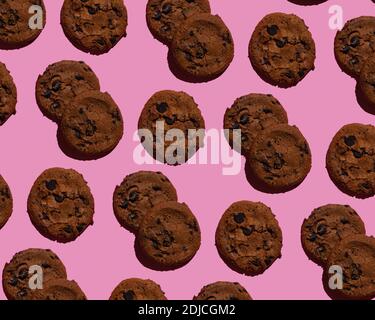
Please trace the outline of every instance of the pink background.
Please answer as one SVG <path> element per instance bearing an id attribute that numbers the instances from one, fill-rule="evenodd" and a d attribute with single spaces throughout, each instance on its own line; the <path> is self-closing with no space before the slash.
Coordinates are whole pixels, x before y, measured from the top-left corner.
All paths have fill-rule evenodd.
<path id="1" fill-rule="evenodd" d="M 166 58 L 168 48 L 152 38 L 145 21 L 145 0 L 126 0 L 129 16 L 128 37 L 122 40 L 110 53 L 97 57 L 86 54 L 74 48 L 65 37 L 59 23 L 59 13 L 63 0 L 45 0 L 47 12 L 47 25 L 39 38 L 31 45 L 20 50 L 0 52 L 0 60 L 5 63 L 13 75 L 19 94 L 17 113 L 0 130 L 1 151 L 0 172 L 9 183 L 14 197 L 14 212 L 8 223 L 0 232 L 0 269 L 18 251 L 32 247 L 49 248 L 55 251 L 66 265 L 69 278 L 77 281 L 90 299 L 107 299 L 115 286 L 126 277 L 151 278 L 161 285 L 169 299 L 191 299 L 204 285 L 218 280 L 237 281 L 244 285 L 255 299 L 327 299 L 321 284 L 321 269 L 307 259 L 300 245 L 300 228 L 303 220 L 316 207 L 329 203 L 349 204 L 358 211 L 366 224 L 368 234 L 375 234 L 374 199 L 358 200 L 341 193 L 330 180 L 325 169 L 325 154 L 332 137 L 342 125 L 353 122 L 374 123 L 374 116 L 366 113 L 357 104 L 354 93 L 355 81 L 340 71 L 333 57 L 333 42 L 335 31 L 328 29 L 328 7 L 337 3 L 344 7 L 344 19 L 375 13 L 375 5 L 369 0 L 337 0 L 311 7 L 298 6 L 283 0 L 211 0 L 213 13 L 220 15 L 231 30 L 235 43 L 235 59 L 227 71 L 217 80 L 204 84 L 189 84 L 176 79 L 169 70 Z M 247 182 L 243 170 L 239 176 L 223 176 L 220 165 L 210 165 L 169 167 L 160 165 L 139 167 L 133 161 L 132 153 L 136 144 L 132 139 L 142 107 L 154 92 L 162 89 L 183 90 L 191 94 L 199 104 L 206 121 L 207 128 L 221 129 L 224 111 L 239 96 L 253 92 L 270 93 L 279 99 L 288 112 L 290 123 L 298 126 L 309 142 L 313 155 L 313 169 L 303 184 L 289 193 L 278 195 L 264 194 L 253 189 Z M 100 78 L 103 91 L 108 91 L 121 108 L 125 121 L 125 135 L 119 145 L 110 155 L 97 161 L 83 162 L 71 159 L 64 155 L 57 145 L 55 124 L 42 116 L 35 102 L 34 91 L 36 78 L 49 64 L 64 59 L 85 60 Z M 112 192 L 128 173 L 141 170 L 162 170 L 176 186 L 181 201 L 187 203 L 198 218 L 202 231 L 202 246 L 195 258 L 186 267 L 170 272 L 156 272 L 143 267 L 136 258 L 133 248 L 134 236 L 119 225 L 112 212 Z M 316 70 L 295 88 L 284 90 L 269 85 L 262 81 L 251 68 L 247 55 L 248 42 L 256 24 L 266 14 L 279 11 L 295 13 L 304 19 L 315 38 L 317 49 Z M 280 223 L 284 235 L 283 257 L 262 275 L 255 277 L 242 276 L 230 270 L 219 258 L 214 243 L 214 233 L 221 215 L 232 202 L 244 199 L 263 202 L 272 208 Z M 96 202 L 95 223 L 77 240 L 68 244 L 58 244 L 42 237 L 33 227 L 26 212 L 27 195 L 36 177 L 45 169 L 54 166 L 76 169 L 84 175 L 92 190 Z M 6 298 L 0 289 L 0 298 Z"/>

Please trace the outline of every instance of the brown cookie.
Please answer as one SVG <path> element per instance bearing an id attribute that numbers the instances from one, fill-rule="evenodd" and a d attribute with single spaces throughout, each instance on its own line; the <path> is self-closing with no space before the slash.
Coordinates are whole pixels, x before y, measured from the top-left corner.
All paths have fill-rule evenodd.
<path id="1" fill-rule="evenodd" d="M 27 203 L 29 216 L 36 229 L 44 236 L 49 239 L 63 243 L 73 241 L 85 231 L 87 227 L 93 224 L 94 204 L 94 200 L 89 187 L 81 174 L 72 169 L 55 168 L 51 168 L 44 171 L 37 179 L 32 186 Z"/>
<path id="2" fill-rule="evenodd" d="M 0 6 L 0 49 L 17 49 L 28 45 L 34 41 L 41 33 L 46 23 L 46 12 L 43 0 L 9 0 L 5 1 L 1 1 Z M 37 20 L 33 18 L 36 13 L 43 15 L 37 18 L 41 18 L 42 27 L 40 30 L 37 25 L 34 25 Z M 29 22 L 32 22 L 32 28 L 30 27 Z M 38 10 L 34 10 L 37 8 L 32 6 L 38 6 Z"/>
<path id="3" fill-rule="evenodd" d="M 98 78 L 88 65 L 81 61 L 73 61 L 65 60 L 49 65 L 48 67 L 42 75 L 39 75 L 36 85 L 36 99 L 39 107 L 45 116 L 56 122 L 60 121 L 64 112 L 73 99 L 86 91 L 93 90 L 100 90 L 100 86 Z"/>
<path id="4" fill-rule="evenodd" d="M 326 0 L 288 0 L 289 2 L 300 5 L 317 5 L 328 1 Z"/>
<path id="5" fill-rule="evenodd" d="M 194 257 L 200 246 L 201 240 L 201 234 L 198 222 L 196 218 L 186 204 L 182 204 L 175 202 L 163 202 L 155 206 L 144 218 L 140 226 L 136 239 L 136 245 L 138 252 L 138 256 L 147 267 L 158 270 L 170 270 L 179 268 L 188 263 Z"/>
<path id="6" fill-rule="evenodd" d="M 327 293 L 331 298 L 336 299 L 361 300 L 370 300 L 375 298 L 375 238 L 364 235 L 355 235 L 345 239 L 336 245 L 328 259 L 326 267 L 324 268 L 323 281 L 324 287 Z M 329 280 L 333 275 L 329 269 L 334 266 L 342 267 L 343 285 L 343 289 L 334 289 L 329 287 Z"/>
<path id="7" fill-rule="evenodd" d="M 177 201 L 178 199 L 176 190 L 167 177 L 160 172 L 144 171 L 139 171 L 126 176 L 120 185 L 116 187 L 113 196 L 113 207 L 116 218 L 123 227 L 135 233 L 137 232 L 142 221 L 147 214 L 153 209 L 155 205 L 161 202 L 172 201 Z"/>
<path id="8" fill-rule="evenodd" d="M 304 220 L 301 230 L 301 240 L 303 248 L 306 254 L 311 260 L 320 265 L 324 266 L 330 254 L 338 244 L 341 241 L 352 235 L 359 234 L 365 234 L 365 227 L 363 221 L 356 212 L 350 206 L 334 204 L 330 204 L 314 209 L 310 216 Z"/>
<path id="9" fill-rule="evenodd" d="M 371 16 L 362 16 L 357 18 L 347 21 L 342 30 L 338 31 L 335 38 L 334 49 L 335 57 L 338 64 L 343 71 L 352 77 L 356 78 L 358 77 L 363 66 L 367 59 L 375 53 L 375 17 Z"/>
<path id="10" fill-rule="evenodd" d="M 83 291 L 75 281 L 71 281 L 64 279 L 53 279 L 46 282 L 41 290 L 36 289 L 33 296 L 33 300 L 66 300 L 70 301 L 75 300 L 87 300 L 87 299 Z"/>
<path id="11" fill-rule="evenodd" d="M 138 122 L 138 133 L 141 139 L 143 130 L 146 128 L 149 138 L 144 137 L 142 143 L 148 153 L 157 160 L 172 165 L 176 165 L 183 164 L 194 155 L 203 144 L 205 123 L 200 110 L 192 97 L 185 93 L 168 90 L 164 90 L 156 93 L 150 98 L 143 109 Z M 179 134 L 177 140 L 171 138 L 175 133 Z"/>
<path id="12" fill-rule="evenodd" d="M 314 70 L 314 64 L 316 55 L 315 50 L 315 43 L 310 32 L 302 19 L 294 14 L 276 13 L 271 13 L 263 18 L 256 27 L 252 35 L 249 45 L 249 58 L 254 69 L 263 80 L 273 85 L 285 88 L 291 87 L 297 85 L 310 71 Z"/>
<path id="13" fill-rule="evenodd" d="M 368 198 L 375 195 L 375 127 L 371 125 L 357 124 L 356 123 L 346 125 L 337 132 L 332 141 L 327 152 L 326 159 L 326 167 L 331 179 L 338 188 L 343 192 L 351 196 L 359 198 Z"/>
<path id="14" fill-rule="evenodd" d="M 66 279 L 67 276 L 65 268 L 58 256 L 50 250 L 40 249 L 29 249 L 16 253 L 10 262 L 5 264 L 2 276 L 3 289 L 6 296 L 9 300 L 32 300 L 35 296 L 35 290 L 30 289 L 29 284 L 30 276 L 29 271 L 31 266 L 38 266 L 42 268 L 43 272 L 43 283 L 56 279 Z"/>
<path id="15" fill-rule="evenodd" d="M 269 127 L 283 123 L 288 123 L 288 118 L 286 112 L 278 100 L 271 95 L 259 94 L 250 94 L 236 99 L 232 106 L 226 110 L 224 118 L 224 129 L 230 130 L 227 139 L 232 148 L 244 155 L 248 153 L 258 133 Z M 241 135 L 234 137 L 233 130 L 237 130 L 241 129 Z"/>
<path id="16" fill-rule="evenodd" d="M 179 29 L 181 24 L 188 18 L 200 13 L 211 13 L 210 5 L 208 0 L 149 0 L 147 4 L 146 13 L 146 18 L 149 29 L 156 39 L 168 45 L 170 44 L 176 31 Z"/>
<path id="17" fill-rule="evenodd" d="M 253 276 L 261 274 L 265 271 L 279 258 L 281 258 L 282 238 L 282 233 L 278 223 L 270 208 L 259 202 L 241 201 L 232 204 L 224 213 L 218 225 L 215 236 L 217 249 L 222 259 L 231 269 L 242 274 Z"/>
<path id="18" fill-rule="evenodd" d="M 109 299 L 110 300 L 167 300 L 164 293 L 161 288 L 158 284 L 151 280 L 147 280 L 132 278 L 123 281 L 114 289 Z"/>
<path id="19" fill-rule="evenodd" d="M 311 168 L 311 152 L 307 141 L 297 127 L 284 124 L 280 124 L 266 129 L 258 135 L 256 140 L 251 147 L 250 151 L 247 155 L 246 170 L 247 177 L 249 181 L 256 189 L 269 193 L 280 193 L 289 191 L 301 184 L 308 174 Z"/>
<path id="20" fill-rule="evenodd" d="M 198 295 L 193 298 L 193 300 L 223 300 L 221 301 L 228 300 L 253 300 L 249 294 L 244 287 L 242 287 L 239 283 L 227 282 L 216 282 L 211 284 L 210 284 L 203 287 Z"/>
<path id="21" fill-rule="evenodd" d="M 59 128 L 58 134 L 62 150 L 71 157 L 83 160 L 97 159 L 106 155 L 112 151 L 117 146 L 123 135 L 123 120 L 120 109 L 108 93 L 103 93 L 96 91 L 88 91 L 81 94 L 74 99 L 64 113 Z"/>
<path id="22" fill-rule="evenodd" d="M 77 49 L 96 55 L 107 53 L 124 37 L 126 37 L 126 30 L 128 22 L 127 14 L 127 10 L 124 4 L 123 0 L 65 0 L 61 12 L 61 25 L 66 36 Z"/>
<path id="23" fill-rule="evenodd" d="M 171 67 L 176 76 L 190 82 L 203 82 L 212 80 L 218 77 L 228 68 L 234 57 L 234 45 L 231 33 L 225 24 L 219 16 L 213 16 L 206 12 L 201 14 L 196 14 L 187 19 L 179 28 L 174 35 L 170 48 L 169 55 Z"/>
<path id="24" fill-rule="evenodd" d="M 371 56 L 363 63 L 357 83 L 356 89 L 357 97 L 361 98 L 360 104 L 364 107 L 365 111 L 375 114 L 375 67 L 374 56 Z"/>
<path id="25" fill-rule="evenodd" d="M 8 185 L 2 176 L 0 174 L 0 230 L 2 229 L 9 219 L 12 213 L 13 209 L 13 200 L 11 192 Z"/>
<path id="26" fill-rule="evenodd" d="M 12 115 L 16 114 L 17 94 L 17 90 L 11 75 L 4 64 L 0 62 L 0 126 L 2 126 Z"/>

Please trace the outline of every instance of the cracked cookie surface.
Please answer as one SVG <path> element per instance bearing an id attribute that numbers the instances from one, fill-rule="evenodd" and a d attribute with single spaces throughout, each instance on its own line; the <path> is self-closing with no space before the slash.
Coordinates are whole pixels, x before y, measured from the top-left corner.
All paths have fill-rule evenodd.
<path id="1" fill-rule="evenodd" d="M 167 300 L 164 293 L 161 288 L 158 284 L 151 280 L 146 280 L 135 278 L 131 278 L 123 281 L 114 289 L 110 296 L 109 300 Z"/>
<path id="2" fill-rule="evenodd" d="M 13 209 L 13 200 L 11 192 L 7 183 L 1 175 L 0 176 L 0 229 L 6 224 L 10 217 L 12 213 Z"/>
<path id="3" fill-rule="evenodd" d="M 4 64 L 0 62 L 0 126 L 2 126 L 12 115 L 16 114 L 17 94 L 17 90 L 15 84 L 11 75 Z"/>
<path id="4" fill-rule="evenodd" d="M 195 296 L 193 300 L 223 300 L 221 301 L 228 300 L 253 300 L 249 294 L 244 287 L 242 287 L 239 283 L 219 281 L 205 286 L 201 289 L 200 293 L 196 296 Z"/>
<path id="5" fill-rule="evenodd" d="M 82 175 L 72 169 L 52 168 L 43 172 L 34 183 L 31 189 L 28 199 L 28 211 L 31 221 L 35 227 L 41 234 L 49 239 L 64 243 L 73 241 L 85 231 L 87 227 L 93 224 L 94 206 L 94 200 L 90 190 Z"/>

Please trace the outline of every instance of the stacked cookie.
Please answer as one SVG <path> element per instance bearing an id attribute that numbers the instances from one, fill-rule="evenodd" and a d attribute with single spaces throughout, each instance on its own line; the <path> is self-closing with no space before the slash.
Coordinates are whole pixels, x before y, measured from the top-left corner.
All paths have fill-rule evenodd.
<path id="1" fill-rule="evenodd" d="M 58 124 L 58 131 L 57 136 L 59 144 L 64 153 L 73 158 L 81 160 L 90 160 L 100 158 L 108 154 L 117 146 L 123 135 L 123 120 L 120 109 L 109 94 L 100 92 L 100 86 L 98 78 L 89 66 L 81 61 L 69 61 L 65 60 L 50 65 L 43 74 L 39 76 L 36 85 L 36 100 L 41 111 L 47 117 Z"/>
<path id="2" fill-rule="evenodd" d="M 146 15 L 147 23 L 150 30 L 154 37 L 169 47 L 168 59 L 171 70 L 177 77 L 183 80 L 191 82 L 204 82 L 212 80 L 218 77 L 228 68 L 234 57 L 234 46 L 232 37 L 229 30 L 223 21 L 219 16 L 211 15 L 211 8 L 208 0 L 197 0 L 193 1 L 185 0 L 172 0 L 167 2 L 160 0 L 149 0 L 147 4 Z"/>
<path id="3" fill-rule="evenodd" d="M 76 282 L 68 280 L 65 266 L 56 254 L 50 250 L 42 249 L 27 249 L 14 255 L 10 262 L 5 264 L 2 275 L 2 281 L 4 293 L 9 300 L 86 300 L 86 296 Z"/>
<path id="4" fill-rule="evenodd" d="M 362 220 L 355 210 L 346 205 L 329 204 L 315 209 L 308 218 L 304 220 L 301 230 L 301 240 L 304 251 L 309 258 L 324 269 L 323 278 L 323 285 L 328 295 L 334 299 L 373 299 L 375 296 L 375 274 L 373 267 L 375 260 L 375 238 L 366 236 L 365 226 Z M 332 280 L 336 277 L 335 281 Z"/>
<path id="5" fill-rule="evenodd" d="M 140 171 L 126 176 L 122 183 L 116 187 L 113 197 L 113 207 L 116 218 L 122 226 L 136 234 L 135 246 L 137 257 L 147 267 L 157 270 L 172 270 L 181 267 L 186 264 L 194 257 L 200 246 L 201 234 L 197 219 L 186 204 L 178 203 L 177 191 L 167 177 L 160 172 Z"/>
<path id="6" fill-rule="evenodd" d="M 231 107 L 227 109 L 224 118 L 224 129 L 226 129 L 226 136 L 232 148 L 241 153 L 246 157 L 245 171 L 250 184 L 258 190 L 269 193 L 275 193 L 286 192 L 295 188 L 301 184 L 311 169 L 311 152 L 307 141 L 297 127 L 288 125 L 287 113 L 278 100 L 271 95 L 257 94 L 250 94 L 237 99 Z"/>

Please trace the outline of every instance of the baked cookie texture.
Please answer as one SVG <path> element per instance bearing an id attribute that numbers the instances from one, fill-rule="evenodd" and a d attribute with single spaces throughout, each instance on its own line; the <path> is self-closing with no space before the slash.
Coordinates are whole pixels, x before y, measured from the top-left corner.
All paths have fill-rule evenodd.
<path id="1" fill-rule="evenodd" d="M 131 278 L 123 281 L 114 289 L 110 296 L 109 300 L 167 300 L 164 293 L 161 288 L 158 284 L 151 280 L 147 280 L 135 278 Z"/>
<path id="2" fill-rule="evenodd" d="M 2 126 L 12 115 L 16 114 L 17 94 L 17 89 L 13 79 L 5 64 L 0 62 L 0 126 Z"/>
<path id="3" fill-rule="evenodd" d="M 244 287 L 243 287 L 238 283 L 220 281 L 204 286 L 198 295 L 193 298 L 193 300 L 223 300 L 221 301 L 228 300 L 253 300 L 249 294 Z"/>
<path id="4" fill-rule="evenodd" d="M 43 290 L 36 290 L 33 300 L 58 300 L 63 301 L 63 300 L 67 301 L 78 300 L 87 300 L 86 295 L 79 286 L 74 280 L 70 281 L 65 279 L 52 279 L 52 280 L 45 282 Z"/>
<path id="5" fill-rule="evenodd" d="M 11 191 L 7 183 L 1 175 L 0 176 L 0 230 L 2 229 L 9 219 L 12 213 L 13 209 L 13 200 L 12 196 Z"/>

